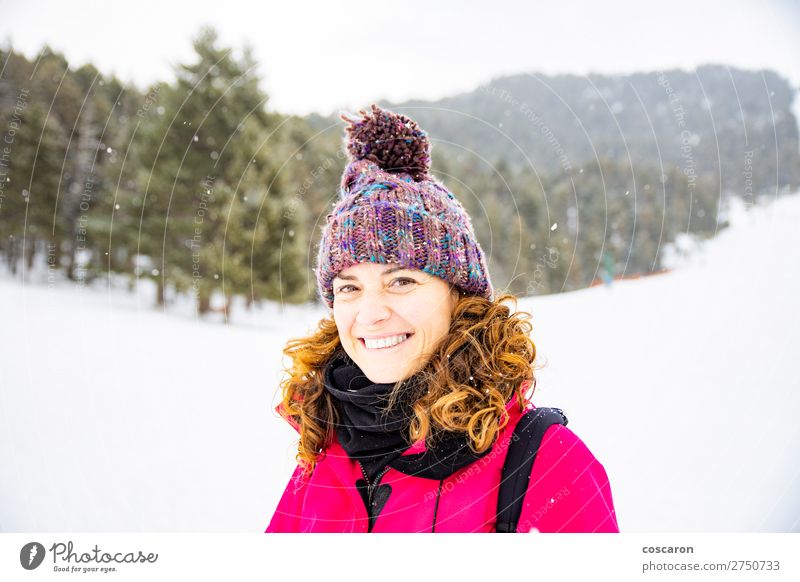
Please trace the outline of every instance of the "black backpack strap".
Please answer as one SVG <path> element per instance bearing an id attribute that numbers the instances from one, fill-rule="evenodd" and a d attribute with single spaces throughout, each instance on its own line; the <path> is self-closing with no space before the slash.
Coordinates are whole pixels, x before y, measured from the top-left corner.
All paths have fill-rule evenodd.
<path id="1" fill-rule="evenodd" d="M 524 498 L 527 491 L 535 458 L 547 429 L 554 424 L 567 425 L 568 420 L 561 409 L 544 407 L 531 409 L 523 415 L 516 426 L 512 436 L 502 473 L 497 508 L 497 532 L 506 533 L 515 533 L 522 510 Z"/>

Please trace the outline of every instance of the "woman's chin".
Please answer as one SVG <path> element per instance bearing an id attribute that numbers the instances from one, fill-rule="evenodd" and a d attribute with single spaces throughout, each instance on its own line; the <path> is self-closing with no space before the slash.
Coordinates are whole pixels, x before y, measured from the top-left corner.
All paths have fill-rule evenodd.
<path id="1" fill-rule="evenodd" d="M 385 366 L 376 366 L 374 362 L 369 365 L 362 366 L 356 362 L 359 367 L 364 373 L 364 374 L 371 382 L 385 384 L 398 382 L 410 375 L 410 371 L 405 366 L 401 368 L 393 368 Z"/>

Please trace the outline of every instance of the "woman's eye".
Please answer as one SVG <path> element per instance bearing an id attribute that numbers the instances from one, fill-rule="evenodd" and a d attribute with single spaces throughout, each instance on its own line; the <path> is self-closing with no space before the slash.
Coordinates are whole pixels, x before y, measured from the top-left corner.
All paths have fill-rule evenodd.
<path id="1" fill-rule="evenodd" d="M 397 283 L 398 282 L 406 282 L 410 284 L 416 283 L 416 281 L 410 278 L 401 277 L 394 280 L 393 282 Z M 409 286 L 407 285 L 397 285 L 403 287 Z"/>
<path id="2" fill-rule="evenodd" d="M 354 287 L 353 285 L 345 285 L 343 286 L 342 286 L 337 289 L 337 293 L 345 292 L 343 290 Z"/>

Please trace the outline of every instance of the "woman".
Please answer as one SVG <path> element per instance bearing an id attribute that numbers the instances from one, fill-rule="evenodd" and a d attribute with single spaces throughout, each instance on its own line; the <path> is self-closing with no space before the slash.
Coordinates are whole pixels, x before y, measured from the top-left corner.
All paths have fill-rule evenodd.
<path id="1" fill-rule="evenodd" d="M 538 412 L 530 404 L 536 348 L 530 337 L 530 314 L 514 312 L 502 303 L 516 299 L 506 294 L 496 297 L 469 217 L 454 195 L 429 174 L 430 144 L 424 132 L 410 118 L 372 106 L 372 110 L 347 121 L 349 163 L 342 178 L 339 202 L 327 217 L 315 269 L 320 296 L 332 311 L 312 336 L 290 341 L 284 352 L 292 359 L 278 411 L 299 433 L 298 463 L 266 532 L 617 532 L 618 528 L 606 471 L 575 434 L 558 421 L 544 431 L 532 471 L 528 466 L 521 492 L 505 505 L 500 493 L 506 461 L 510 463 L 518 424 L 525 413 Z M 497 517 L 516 501 L 522 512 L 508 524 Z"/>

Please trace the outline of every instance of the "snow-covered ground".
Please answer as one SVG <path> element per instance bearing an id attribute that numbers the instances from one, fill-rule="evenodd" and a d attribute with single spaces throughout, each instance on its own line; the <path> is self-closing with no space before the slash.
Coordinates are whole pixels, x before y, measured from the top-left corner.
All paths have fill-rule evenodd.
<path id="1" fill-rule="evenodd" d="M 151 307 L 152 289 L 141 287 L 135 293 L 46 283 L 21 285 L 5 276 L 0 289 L 0 531 L 263 531 L 293 467 L 294 432 L 273 413 L 285 340 L 307 332 L 324 312 L 317 308 L 267 306 L 255 313 L 234 312 L 234 325 L 196 321 L 179 308 L 165 314 Z M 800 531 L 800 375 L 794 370 L 800 347 L 797 293 L 800 282 L 800 194 L 732 215 L 733 225 L 672 273 L 559 295 L 520 300 L 519 307 L 533 313 L 534 335 L 543 362 L 535 403 L 563 407 L 575 431 L 602 462 L 610 477 L 621 528 L 627 531 Z"/>

